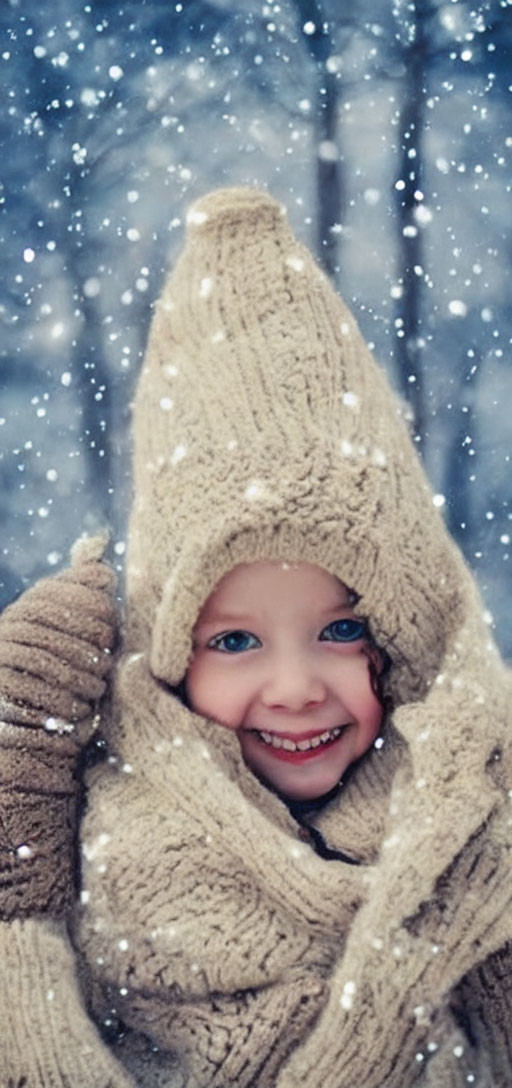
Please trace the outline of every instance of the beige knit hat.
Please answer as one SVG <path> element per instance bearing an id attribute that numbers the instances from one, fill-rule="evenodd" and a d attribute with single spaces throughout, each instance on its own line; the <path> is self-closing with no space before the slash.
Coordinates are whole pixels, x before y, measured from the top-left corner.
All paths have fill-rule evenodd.
<path id="1" fill-rule="evenodd" d="M 471 577 L 445 529 L 405 425 L 401 406 L 371 355 L 351 314 L 306 249 L 294 239 L 283 207 L 264 192 L 235 188 L 216 191 L 195 203 L 188 215 L 185 247 L 157 305 L 135 403 L 135 501 L 131 519 L 127 573 L 129 649 L 150 650 L 153 673 L 174 686 L 184 677 L 191 648 L 191 631 L 202 604 L 221 577 L 236 564 L 269 558 L 311 561 L 333 573 L 359 594 L 358 612 L 368 618 L 375 638 L 392 655 L 392 693 L 396 703 L 416 698 L 425 691 L 469 609 L 474 618 L 481 610 Z"/>

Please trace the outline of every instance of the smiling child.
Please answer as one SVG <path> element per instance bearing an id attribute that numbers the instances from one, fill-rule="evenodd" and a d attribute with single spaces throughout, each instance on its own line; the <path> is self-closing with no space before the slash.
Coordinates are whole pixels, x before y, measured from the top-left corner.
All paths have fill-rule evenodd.
<path id="1" fill-rule="evenodd" d="M 83 820 L 76 822 L 84 743 L 95 730 L 113 643 L 112 585 L 99 541 L 82 541 L 69 570 L 33 588 L 0 617 L 1 746 L 0 777 L 0 1027 L 4 1083 L 32 1088 L 480 1088 L 507 1088 L 512 1082 L 512 1011 L 511 680 L 492 639 L 472 577 L 443 524 L 397 402 L 347 308 L 288 226 L 284 209 L 266 193 L 227 188 L 201 199 L 190 211 L 183 251 L 156 308 L 134 407 L 135 495 L 128 536 L 125 628 L 110 701 L 101 705 L 100 749 L 107 757 L 88 771 Z M 75 836 L 80 840 L 81 865 L 73 864 Z"/>
<path id="2" fill-rule="evenodd" d="M 382 719 L 382 705 L 375 688 L 374 675 L 379 669 L 379 652 L 369 644 L 364 623 L 356 617 L 348 589 L 332 575 L 311 564 L 260 563 L 237 566 L 224 577 L 203 606 L 194 629 L 192 659 L 187 672 L 186 688 L 189 703 L 197 712 L 236 732 L 246 764 L 262 781 L 290 800 L 314 800 L 333 791 L 352 762 L 362 757 L 376 739 Z"/>

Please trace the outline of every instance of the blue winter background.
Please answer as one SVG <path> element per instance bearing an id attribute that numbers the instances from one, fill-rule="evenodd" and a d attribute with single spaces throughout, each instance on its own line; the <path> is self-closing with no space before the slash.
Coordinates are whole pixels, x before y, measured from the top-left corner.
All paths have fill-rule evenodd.
<path id="1" fill-rule="evenodd" d="M 412 428 L 442 511 L 477 577 L 502 650 L 512 655 L 510 604 L 512 520 L 510 458 L 512 450 L 511 294 L 512 0 L 394 0 L 250 2 L 246 0 L 120 0 L 55 0 L 44 6 L 29 0 L 4 0 L 0 6 L 1 140 L 1 356 L 0 455 L 1 507 L 0 604 L 4 605 L 37 577 L 60 569 L 76 536 L 110 525 L 115 563 L 122 568 L 130 485 L 130 404 L 154 304 L 166 269 L 182 243 L 184 215 L 190 201 L 214 186 L 237 183 L 262 185 L 286 203 L 295 231 L 315 252 L 346 298 L 395 387 L 410 403 Z"/>

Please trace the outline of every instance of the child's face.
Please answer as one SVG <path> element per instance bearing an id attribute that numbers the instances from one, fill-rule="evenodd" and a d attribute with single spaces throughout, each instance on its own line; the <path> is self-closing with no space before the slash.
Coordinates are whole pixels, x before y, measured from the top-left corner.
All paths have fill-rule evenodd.
<path id="1" fill-rule="evenodd" d="M 305 563 L 289 565 L 271 561 L 238 565 L 221 580 L 203 607 L 193 632 L 194 649 L 185 684 L 191 708 L 237 733 L 245 762 L 258 777 L 288 799 L 307 800 L 322 796 L 337 784 L 348 766 L 364 754 L 377 737 L 382 718 L 382 707 L 375 690 L 375 675 L 380 668 L 380 653 L 366 642 L 364 625 L 355 617 L 346 586 L 322 568 Z"/>

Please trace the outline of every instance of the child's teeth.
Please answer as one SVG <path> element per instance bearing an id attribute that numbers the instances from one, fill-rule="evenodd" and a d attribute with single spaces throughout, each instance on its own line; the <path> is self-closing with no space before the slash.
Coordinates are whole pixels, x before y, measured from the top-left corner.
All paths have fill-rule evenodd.
<path id="1" fill-rule="evenodd" d="M 327 730 L 320 734 L 314 737 L 295 742 L 288 738 L 282 738 L 275 734 L 261 731 L 257 731 L 263 742 L 277 749 L 283 749 L 290 752 L 297 751 L 304 752 L 316 748 L 333 740 L 337 739 L 342 731 L 342 727 L 336 727 L 331 730 Z"/>

